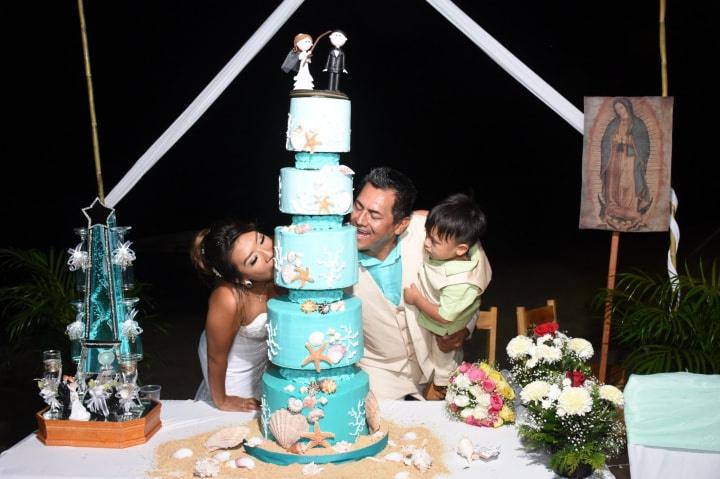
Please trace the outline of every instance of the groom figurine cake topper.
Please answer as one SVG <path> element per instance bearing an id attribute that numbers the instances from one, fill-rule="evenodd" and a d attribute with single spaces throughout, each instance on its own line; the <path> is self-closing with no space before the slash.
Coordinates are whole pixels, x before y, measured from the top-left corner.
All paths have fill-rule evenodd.
<path id="1" fill-rule="evenodd" d="M 345 67 L 345 55 L 342 48 L 347 41 L 347 37 L 343 31 L 338 30 L 324 32 L 313 41 L 312 36 L 302 33 L 295 36 L 293 42 L 293 47 L 286 57 L 280 68 L 286 73 L 295 72 L 293 90 L 314 90 L 314 82 L 309 67 L 313 51 L 321 38 L 329 34 L 330 41 L 333 47 L 329 52 L 323 72 L 329 72 L 329 79 L 327 91 L 339 92 L 339 77 L 341 73 L 348 73 Z"/>
<path id="2" fill-rule="evenodd" d="M 340 30 L 334 30 L 330 35 L 330 41 L 334 48 L 329 51 L 324 72 L 329 72 L 329 79 L 328 90 L 336 91 L 339 90 L 338 86 L 340 73 L 348 73 L 345 67 L 345 55 L 342 49 L 347 40 L 346 35 Z"/>

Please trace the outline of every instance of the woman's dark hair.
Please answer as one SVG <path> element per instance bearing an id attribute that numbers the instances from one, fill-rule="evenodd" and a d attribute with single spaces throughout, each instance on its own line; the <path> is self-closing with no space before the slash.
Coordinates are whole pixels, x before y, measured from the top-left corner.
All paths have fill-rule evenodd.
<path id="1" fill-rule="evenodd" d="M 617 117 L 618 115 L 615 109 L 615 105 L 619 103 L 623 105 L 627 111 L 630 118 L 635 117 L 632 103 L 629 98 L 623 97 L 618 97 L 613 100 L 613 112 Z"/>
<path id="2" fill-rule="evenodd" d="M 487 225 L 486 216 L 471 197 L 465 194 L 454 194 L 437 204 L 430 212 L 424 224 L 428 235 L 434 230 L 441 240 L 449 239 L 459 244 L 464 243 L 471 247 L 478 242 L 485 232 Z"/>
<path id="3" fill-rule="evenodd" d="M 202 278 L 210 284 L 222 280 L 233 283 L 243 280 L 241 275 L 233 265 L 230 258 L 234 242 L 240 235 L 257 230 L 256 224 L 234 220 L 225 220 L 213 223 L 210 227 L 199 232 L 195 237 L 190 253 L 192 263 Z"/>
<path id="4" fill-rule="evenodd" d="M 366 184 L 369 183 L 376 188 L 385 190 L 389 189 L 395 191 L 395 199 L 392 210 L 393 218 L 393 223 L 399 223 L 402 219 L 412 215 L 413 209 L 417 194 L 417 190 L 409 177 L 397 170 L 387 167 L 377 167 L 372 170 L 364 177 L 361 188 Z"/>

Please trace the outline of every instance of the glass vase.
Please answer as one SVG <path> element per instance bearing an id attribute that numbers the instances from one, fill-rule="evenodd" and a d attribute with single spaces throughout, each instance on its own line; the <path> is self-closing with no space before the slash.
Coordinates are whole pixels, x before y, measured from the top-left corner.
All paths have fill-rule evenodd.
<path id="1" fill-rule="evenodd" d="M 84 294 L 86 290 L 87 267 L 79 267 L 73 271 L 75 283 L 75 289 L 80 293 Z M 89 256 L 88 241 L 87 243 L 88 232 L 87 228 L 80 227 L 73 230 L 79 237 L 79 242 L 76 248 L 76 251 L 80 251 Z"/>

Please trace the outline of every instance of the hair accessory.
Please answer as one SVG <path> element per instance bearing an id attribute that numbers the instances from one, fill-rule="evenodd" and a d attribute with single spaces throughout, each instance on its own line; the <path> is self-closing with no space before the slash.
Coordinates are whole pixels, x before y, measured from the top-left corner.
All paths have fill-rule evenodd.
<path id="1" fill-rule="evenodd" d="M 222 279 L 222 275 L 216 270 L 218 269 L 212 268 L 212 271 L 216 277 Z"/>

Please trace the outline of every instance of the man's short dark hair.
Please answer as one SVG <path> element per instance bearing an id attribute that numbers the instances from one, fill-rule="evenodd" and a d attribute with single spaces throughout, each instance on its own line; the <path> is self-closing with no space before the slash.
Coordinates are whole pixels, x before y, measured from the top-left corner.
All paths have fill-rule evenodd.
<path id="1" fill-rule="evenodd" d="M 459 244 L 465 243 L 471 247 L 478 242 L 485 232 L 487 225 L 486 217 L 480 208 L 471 197 L 465 194 L 454 194 L 437 204 L 430 212 L 426 220 L 425 227 L 428 235 L 434 230 L 441 240 L 449 239 Z"/>
<path id="2" fill-rule="evenodd" d="M 417 195 L 417 191 L 412 181 L 404 174 L 397 170 L 387 167 L 377 167 L 372 170 L 364 177 L 361 188 L 366 184 L 369 183 L 376 188 L 385 190 L 389 189 L 395 191 L 395 199 L 392 210 L 393 218 L 393 223 L 396 224 L 404 218 L 412 215 L 414 205 Z"/>

